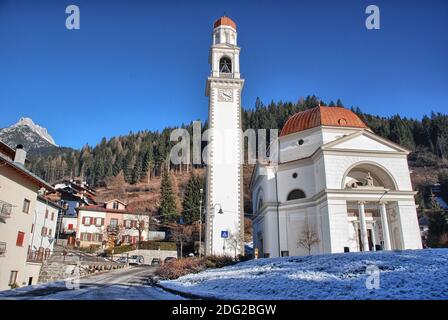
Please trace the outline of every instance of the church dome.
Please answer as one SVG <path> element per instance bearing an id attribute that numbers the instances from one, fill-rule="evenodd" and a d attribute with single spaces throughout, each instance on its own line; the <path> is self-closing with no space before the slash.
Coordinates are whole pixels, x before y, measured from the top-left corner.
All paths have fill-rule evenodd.
<path id="1" fill-rule="evenodd" d="M 350 110 L 340 107 L 333 107 L 319 106 L 308 110 L 296 113 L 287 120 L 279 136 L 284 136 L 316 127 L 321 126 L 352 127 L 359 128 L 367 128 L 364 122 L 354 113 Z"/>
<path id="2" fill-rule="evenodd" d="M 220 26 L 229 26 L 236 30 L 236 24 L 233 20 L 226 16 L 223 16 L 216 20 L 215 20 L 214 24 L 214 28 L 216 28 Z"/>

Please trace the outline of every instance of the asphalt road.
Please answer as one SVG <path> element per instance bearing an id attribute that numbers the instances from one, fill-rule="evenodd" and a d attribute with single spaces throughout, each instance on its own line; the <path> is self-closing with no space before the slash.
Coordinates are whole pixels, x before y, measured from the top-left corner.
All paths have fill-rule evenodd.
<path id="1" fill-rule="evenodd" d="M 154 267 L 139 266 L 137 267 L 131 267 L 127 269 L 115 270 L 107 273 L 89 276 L 73 282 L 59 282 L 33 286 L 0 292 L 0 299 L 4 299 L 45 300 L 168 300 L 177 300 L 182 298 L 167 292 L 157 287 L 152 286 L 148 280 L 153 273 L 155 269 Z"/>

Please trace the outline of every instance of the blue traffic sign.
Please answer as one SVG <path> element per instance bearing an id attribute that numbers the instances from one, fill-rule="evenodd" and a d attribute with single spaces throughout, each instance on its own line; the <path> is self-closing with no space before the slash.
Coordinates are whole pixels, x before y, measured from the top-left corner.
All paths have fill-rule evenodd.
<path id="1" fill-rule="evenodd" d="M 228 234 L 229 235 L 228 231 L 221 231 L 221 238 L 228 238 Z"/>

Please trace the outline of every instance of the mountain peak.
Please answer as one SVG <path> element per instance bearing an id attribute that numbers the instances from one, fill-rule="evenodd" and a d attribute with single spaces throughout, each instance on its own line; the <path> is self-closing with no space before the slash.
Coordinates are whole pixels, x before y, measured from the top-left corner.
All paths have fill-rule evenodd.
<path id="1" fill-rule="evenodd" d="M 21 117 L 18 122 L 8 128 L 0 129 L 0 139 L 12 147 L 14 147 L 18 144 L 23 144 L 26 149 L 36 149 L 42 147 L 57 146 L 52 136 L 48 132 L 46 128 L 42 127 L 35 123 L 31 118 L 27 117 Z"/>

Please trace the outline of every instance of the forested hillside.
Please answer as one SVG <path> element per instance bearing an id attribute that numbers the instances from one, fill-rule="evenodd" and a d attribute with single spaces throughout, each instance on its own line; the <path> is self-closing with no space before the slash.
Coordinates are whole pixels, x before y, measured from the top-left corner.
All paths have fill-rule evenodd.
<path id="1" fill-rule="evenodd" d="M 132 184 L 148 180 L 155 176 L 159 176 L 166 166 L 174 167 L 166 160 L 173 143 L 169 141 L 170 133 L 174 128 L 167 128 L 162 131 L 142 131 L 112 138 L 108 140 L 104 138 L 97 146 L 85 145 L 81 150 L 63 149 L 56 149 L 49 153 L 36 153 L 32 155 L 31 170 L 49 182 L 54 182 L 64 178 L 73 177 L 83 177 L 87 182 L 96 187 L 104 185 L 106 178 L 115 176 L 122 171 L 126 182 Z M 352 108 L 374 132 L 399 144 L 411 150 L 410 165 L 414 167 L 432 167 L 437 170 L 447 167 L 448 149 L 448 115 L 434 113 L 421 119 L 413 119 L 403 118 L 398 115 L 390 117 L 382 117 L 363 113 L 360 108 Z M 243 129 L 252 128 L 257 129 L 262 128 L 269 129 L 282 128 L 288 117 L 297 112 L 312 108 L 319 104 L 325 105 L 324 101 L 319 101 L 316 96 L 309 96 L 296 102 L 280 102 L 264 105 L 258 98 L 254 107 L 243 110 Z M 343 105 L 342 101 L 337 99 L 336 103 L 330 100 L 328 106 Z M 185 128 L 192 132 L 192 125 L 181 125 Z M 188 169 L 176 167 L 177 170 Z M 203 129 L 208 126 L 204 122 Z"/>

